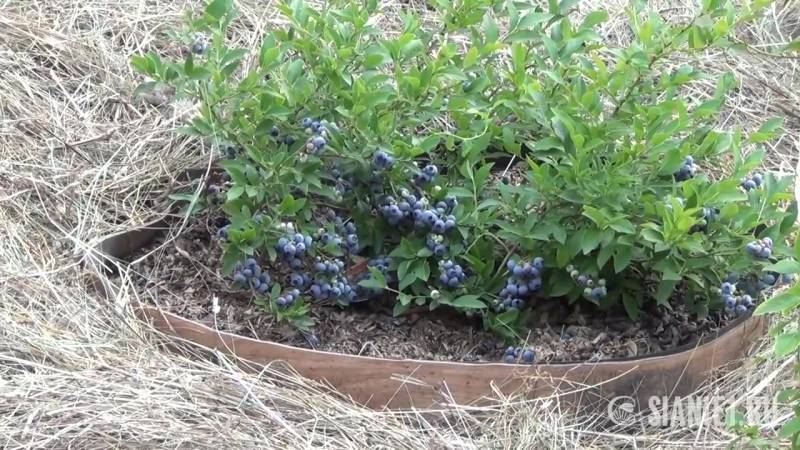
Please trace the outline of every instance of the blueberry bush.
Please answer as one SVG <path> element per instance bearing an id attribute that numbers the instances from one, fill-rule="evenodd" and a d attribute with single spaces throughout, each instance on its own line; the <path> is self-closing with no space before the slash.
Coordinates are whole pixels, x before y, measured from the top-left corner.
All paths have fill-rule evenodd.
<path id="1" fill-rule="evenodd" d="M 512 341 L 519 340 L 537 305 L 546 302 L 580 302 L 599 312 L 621 310 L 635 320 L 643 309 L 686 307 L 699 316 L 745 314 L 776 285 L 790 283 L 798 255 L 789 242 L 798 209 L 790 190 L 793 179 L 760 172 L 764 143 L 780 134 L 781 119 L 768 119 L 758 130 L 722 129 L 715 125 L 728 93 L 738 86 L 732 74 L 717 76 L 715 90 L 706 96 L 687 96 L 690 87 L 711 77 L 689 63 L 695 53 L 715 50 L 736 56 L 737 46 L 731 36 L 741 24 L 756 18 L 769 1 L 737 2 L 707 0 L 683 23 L 669 23 L 639 0 L 629 7 L 630 41 L 619 45 L 604 42 L 601 26 L 608 14 L 597 10 L 578 17 L 574 0 L 551 0 L 544 6 L 510 0 L 430 1 L 442 20 L 434 27 L 424 27 L 416 15 L 406 11 L 401 28 L 388 34 L 377 25 L 378 1 L 330 0 L 318 8 L 293 0 L 279 4 L 287 25 L 267 30 L 258 49 L 229 46 L 229 28 L 237 13 L 231 0 L 213 0 L 177 35 L 186 48 L 184 59 L 167 61 L 154 52 L 132 58 L 132 67 L 148 77 L 137 93 L 168 84 L 180 95 L 199 103 L 199 112 L 182 132 L 210 140 L 223 158 L 220 162 L 232 182 L 212 190 L 230 223 L 219 231 L 224 251 L 223 272 L 243 288 L 251 288 L 266 310 L 301 327 L 309 327 L 308 309 L 317 304 L 349 304 L 388 297 L 399 315 L 412 308 L 448 307 L 482 319 L 484 326 Z M 511 346 L 503 358 L 531 362 L 533 351 Z M 272 267 L 271 279 L 257 264 Z"/>

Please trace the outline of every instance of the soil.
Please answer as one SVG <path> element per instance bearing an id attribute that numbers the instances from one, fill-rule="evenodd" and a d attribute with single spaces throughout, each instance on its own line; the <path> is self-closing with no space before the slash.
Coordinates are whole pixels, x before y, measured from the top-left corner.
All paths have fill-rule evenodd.
<path id="1" fill-rule="evenodd" d="M 137 267 L 137 286 L 145 299 L 169 311 L 218 329 L 249 337 L 326 351 L 387 358 L 480 362 L 499 362 L 506 347 L 497 336 L 482 330 L 479 318 L 469 318 L 444 308 L 396 317 L 392 316 L 391 299 L 375 299 L 345 307 L 312 304 L 310 314 L 316 322 L 313 332 L 307 333 L 275 320 L 254 303 L 254 294 L 237 287 L 220 273 L 222 249 L 216 236 L 219 221 L 205 215 L 192 220 L 176 238 L 163 235 L 134 255 L 133 260 L 148 255 Z M 729 322 L 718 316 L 698 320 L 680 306 L 642 313 L 640 319 L 634 322 L 624 315 L 604 314 L 580 310 L 580 302 L 568 307 L 561 300 L 541 300 L 534 308 L 533 317 L 537 318 L 526 339 L 526 345 L 535 349 L 537 363 L 595 361 L 633 357 L 659 352 L 697 341 L 703 335 L 717 331 Z M 220 308 L 218 315 L 212 313 L 214 296 Z"/>

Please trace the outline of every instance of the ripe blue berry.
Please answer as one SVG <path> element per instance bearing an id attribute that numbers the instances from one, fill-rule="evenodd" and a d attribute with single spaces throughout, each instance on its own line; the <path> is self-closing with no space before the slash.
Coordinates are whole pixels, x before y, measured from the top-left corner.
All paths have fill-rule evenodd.
<path id="1" fill-rule="evenodd" d="M 721 288 L 721 292 L 726 295 L 730 295 L 734 293 L 735 289 L 734 285 L 732 283 L 726 282 L 722 284 Z"/>
<path id="2" fill-rule="evenodd" d="M 525 349 L 522 353 L 522 361 L 528 363 L 533 363 L 535 359 L 535 354 L 533 350 L 529 349 Z"/>

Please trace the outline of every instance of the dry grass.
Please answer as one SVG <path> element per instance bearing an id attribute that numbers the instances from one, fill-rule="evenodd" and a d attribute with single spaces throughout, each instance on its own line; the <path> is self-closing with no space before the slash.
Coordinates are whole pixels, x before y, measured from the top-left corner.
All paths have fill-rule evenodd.
<path id="1" fill-rule="evenodd" d="M 0 387 L 0 443 L 9 448 L 186 447 L 267 448 L 544 448 L 630 446 L 714 447 L 732 444 L 736 436 L 709 421 L 698 429 L 664 430 L 644 425 L 622 431 L 608 427 L 603 417 L 575 416 L 560 409 L 558 399 L 531 401 L 500 399 L 493 407 L 455 407 L 443 412 L 375 412 L 358 407 L 318 384 L 270 368 L 259 374 L 244 373 L 218 354 L 214 361 L 178 356 L 163 351 L 163 338 L 125 313 L 126 298 L 118 298 L 116 307 L 106 304 L 87 286 L 88 272 L 79 257 L 105 233 L 141 224 L 157 213 L 170 189 L 170 173 L 209 161 L 209 152 L 202 144 L 177 138 L 172 131 L 184 112 L 182 106 L 150 108 L 130 102 L 130 93 L 136 80 L 127 63 L 129 54 L 153 47 L 169 48 L 163 33 L 180 23 L 184 2 L 160 0 L 45 0 L 32 2 L 0 0 Z M 708 55 L 700 62 L 709 72 L 735 71 L 743 85 L 732 98 L 723 124 L 752 128 L 769 115 L 787 115 L 787 135 L 769 149 L 769 165 L 777 171 L 795 173 L 800 145 L 800 77 L 797 58 L 770 58 L 757 53 L 737 56 Z M 709 385 L 704 391 L 743 400 L 773 392 L 791 377 L 789 365 L 755 355 L 735 371 Z M 794 0 L 774 6 L 763 20 L 740 35 L 761 52 L 800 36 L 800 3 Z M 277 20 L 270 1 L 240 1 L 244 19 L 238 23 L 236 39 L 251 46 L 266 25 Z M 625 39 L 621 0 L 597 3 L 611 11 L 613 19 L 605 30 L 610 39 Z M 688 1 L 664 2 L 665 14 L 681 14 Z M 387 2 L 385 19 L 389 28 L 401 5 Z M 765 430 L 773 429 L 779 421 L 762 425 Z M 709 86 L 698 86 L 700 96 Z"/>

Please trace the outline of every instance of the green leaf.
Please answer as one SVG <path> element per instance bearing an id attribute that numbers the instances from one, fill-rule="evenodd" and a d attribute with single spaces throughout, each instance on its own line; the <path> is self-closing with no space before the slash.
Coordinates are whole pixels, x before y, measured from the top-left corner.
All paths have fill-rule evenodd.
<path id="1" fill-rule="evenodd" d="M 477 47 L 471 47 L 467 53 L 464 57 L 463 66 L 465 69 L 472 66 L 476 64 L 480 56 L 480 53 Z"/>
<path id="2" fill-rule="evenodd" d="M 430 266 L 426 260 L 419 260 L 415 266 L 413 272 L 416 278 L 422 281 L 427 281 L 430 275 Z"/>
<path id="3" fill-rule="evenodd" d="M 464 295 L 457 298 L 452 302 L 452 306 L 461 308 L 476 309 L 482 309 L 488 307 L 484 302 L 480 301 L 480 296 L 476 295 Z"/>
<path id="4" fill-rule="evenodd" d="M 523 17 L 519 22 L 518 27 L 520 29 L 529 29 L 535 26 L 548 21 L 554 17 L 553 14 L 540 12 L 530 12 Z"/>
<path id="5" fill-rule="evenodd" d="M 385 280 L 377 280 L 373 278 L 368 278 L 363 280 L 359 281 L 358 285 L 363 287 L 375 289 L 385 289 L 386 285 L 385 284 Z"/>
<path id="6" fill-rule="evenodd" d="M 778 435 L 783 438 L 788 438 L 794 436 L 800 432 L 800 417 L 794 417 L 783 425 L 778 432 Z"/>
<path id="7" fill-rule="evenodd" d="M 609 222 L 609 227 L 618 232 L 628 234 L 635 234 L 636 231 L 633 225 L 628 219 L 624 218 L 619 218 L 610 223 Z"/>
<path id="8" fill-rule="evenodd" d="M 639 303 L 636 298 L 632 296 L 627 293 L 622 293 L 623 301 L 623 305 L 629 317 L 633 320 L 638 320 L 639 317 L 640 307 Z"/>
<path id="9" fill-rule="evenodd" d="M 205 13 L 216 19 L 220 19 L 232 10 L 232 0 L 215 0 L 208 4 L 205 10 Z"/>
<path id="10" fill-rule="evenodd" d="M 227 200 L 230 201 L 235 200 L 241 196 L 244 192 L 245 190 L 244 186 L 238 185 L 236 185 L 227 191 Z"/>
<path id="11" fill-rule="evenodd" d="M 764 268 L 764 270 L 769 271 L 777 272 L 783 274 L 796 273 L 800 273 L 800 262 L 793 259 L 785 259 Z"/>
<path id="12" fill-rule="evenodd" d="M 400 302 L 396 302 L 394 305 L 393 310 L 393 315 L 396 317 L 401 315 L 407 311 L 410 307 L 410 302 L 405 304 Z"/>
<path id="13" fill-rule="evenodd" d="M 790 354 L 796 351 L 800 345 L 800 331 L 795 331 L 782 334 L 776 337 L 775 346 L 775 353 L 779 358 Z"/>
<path id="14" fill-rule="evenodd" d="M 619 273 L 627 267 L 630 263 L 632 256 L 632 247 L 627 245 L 617 245 L 613 256 L 615 272 Z"/>
<path id="15" fill-rule="evenodd" d="M 785 292 L 772 298 L 761 304 L 757 307 L 753 314 L 756 315 L 761 315 L 769 313 L 785 312 L 800 305 L 800 284 L 791 288 Z"/>
<path id="16" fill-rule="evenodd" d="M 597 25 L 604 22 L 608 19 L 609 15 L 606 11 L 599 10 L 589 13 L 583 21 L 580 27 L 585 29 L 589 28 L 593 28 Z"/>
<path id="17" fill-rule="evenodd" d="M 783 123 L 783 118 L 779 117 L 775 117 L 770 119 L 761 126 L 758 131 L 748 137 L 747 141 L 751 143 L 759 143 L 767 141 L 777 136 L 777 132 L 781 127 Z"/>
<path id="18" fill-rule="evenodd" d="M 585 230 L 582 236 L 581 243 L 581 249 L 584 255 L 588 254 L 596 248 L 599 244 L 601 240 L 601 235 L 599 230 L 593 228 L 589 228 Z"/>

